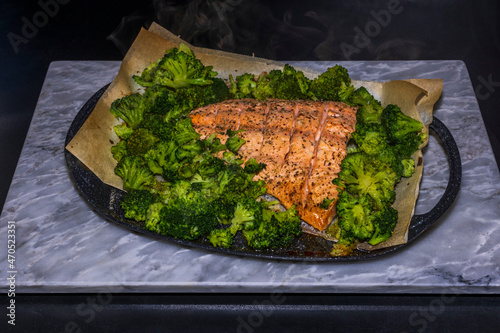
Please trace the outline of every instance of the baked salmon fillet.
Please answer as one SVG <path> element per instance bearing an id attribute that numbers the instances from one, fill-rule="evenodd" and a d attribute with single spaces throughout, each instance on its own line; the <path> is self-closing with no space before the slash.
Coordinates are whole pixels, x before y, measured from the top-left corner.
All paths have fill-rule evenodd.
<path id="1" fill-rule="evenodd" d="M 227 139 L 226 130 L 244 130 L 238 135 L 247 142 L 240 148 L 239 153 L 245 161 L 254 158 L 267 166 L 253 179 L 265 181 L 268 193 L 275 197 L 287 208 L 295 206 L 303 220 L 320 231 L 324 230 L 330 223 L 335 215 L 339 189 L 331 181 L 339 176 L 341 162 L 347 153 L 347 143 L 351 134 L 355 129 L 357 109 L 344 103 L 327 101 L 293 101 L 272 99 L 263 101 L 253 99 L 227 100 L 226 101 L 193 110 L 189 115 L 194 127 L 204 138 L 216 133 L 223 143 Z M 327 209 L 320 206 L 325 198 L 334 199 Z"/>

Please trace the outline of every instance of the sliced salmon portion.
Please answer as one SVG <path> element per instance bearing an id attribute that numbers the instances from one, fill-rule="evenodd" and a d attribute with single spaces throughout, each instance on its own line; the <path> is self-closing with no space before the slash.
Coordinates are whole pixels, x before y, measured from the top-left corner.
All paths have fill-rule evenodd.
<path id="1" fill-rule="evenodd" d="M 217 115 L 215 121 L 215 129 L 217 133 L 225 133 L 229 129 L 234 130 L 238 130 L 240 123 L 240 115 L 242 108 L 243 102 L 237 101 L 227 101 L 220 103 L 216 104 L 217 108 Z"/>
<path id="2" fill-rule="evenodd" d="M 356 109 L 343 103 L 331 102 L 270 100 L 262 101 L 249 99 L 227 101 L 195 110 L 190 115 L 196 130 L 206 136 L 215 132 L 223 142 L 227 139 L 226 133 L 227 129 L 237 130 L 244 129 L 238 135 L 247 141 L 239 150 L 244 160 L 254 158 L 268 166 L 253 178 L 262 179 L 267 183 L 268 193 L 274 196 L 287 208 L 295 205 L 303 220 L 320 230 L 324 230 L 334 218 L 338 188 L 331 181 L 339 176 L 341 162 L 347 153 L 347 143 L 356 125 Z M 320 206 L 325 198 L 335 199 L 327 209 Z"/>
<path id="3" fill-rule="evenodd" d="M 289 150 L 294 123 L 294 105 L 287 101 L 275 101 L 270 103 L 269 109 L 265 123 L 263 139 L 259 154 L 258 161 L 267 165 L 266 168 L 256 175 L 256 179 L 263 179 L 268 184 L 272 184 L 273 180 L 279 173 Z"/>
<path id="4" fill-rule="evenodd" d="M 322 112 L 316 109 L 312 102 L 305 102 L 296 103 L 294 109 L 294 123 L 288 151 L 282 166 L 276 177 L 268 185 L 268 192 L 278 198 L 285 207 L 289 207 L 293 205 L 300 211 L 304 206 L 304 200 L 303 189 L 307 180 L 312 159 L 314 158 L 315 152 L 315 138 L 322 119 Z"/>
<path id="5" fill-rule="evenodd" d="M 253 158 L 257 159 L 260 155 L 261 149 L 263 143 L 266 120 L 269 110 L 269 105 L 266 103 L 257 102 L 254 107 L 252 107 L 246 112 L 241 112 L 240 114 L 239 129 L 245 130 L 237 134 L 238 136 L 247 142 L 240 148 L 239 153 L 247 159 Z"/>

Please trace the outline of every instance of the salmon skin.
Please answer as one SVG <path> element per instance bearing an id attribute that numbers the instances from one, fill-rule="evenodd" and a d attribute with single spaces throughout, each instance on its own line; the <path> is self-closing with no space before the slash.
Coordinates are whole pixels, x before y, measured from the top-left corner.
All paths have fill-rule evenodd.
<path id="1" fill-rule="evenodd" d="M 255 176 L 255 180 L 263 179 L 266 183 L 268 192 L 279 200 L 288 209 L 294 204 L 302 219 L 309 224 L 321 231 L 327 227 L 335 215 L 339 189 L 331 181 L 339 176 L 341 162 L 347 153 L 347 143 L 351 134 L 355 129 L 357 109 L 344 103 L 327 101 L 293 101 L 272 99 L 263 101 L 252 99 L 226 100 L 225 101 L 193 110 L 189 115 L 195 128 L 204 138 L 215 132 L 223 143 L 227 139 L 226 130 L 244 130 L 238 135 L 246 141 L 239 151 L 244 161 L 252 157 L 268 166 Z M 325 198 L 334 199 L 327 209 L 320 207 Z"/>

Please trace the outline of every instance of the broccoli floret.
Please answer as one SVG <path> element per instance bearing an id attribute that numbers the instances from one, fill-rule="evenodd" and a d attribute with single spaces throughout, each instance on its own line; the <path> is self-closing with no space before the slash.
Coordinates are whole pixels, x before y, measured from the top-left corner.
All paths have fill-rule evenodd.
<path id="1" fill-rule="evenodd" d="M 412 176 L 415 171 L 415 163 L 412 157 L 407 159 L 403 159 L 401 162 L 402 168 L 402 174 L 401 172 L 402 177 L 408 178 Z"/>
<path id="2" fill-rule="evenodd" d="M 361 196 L 365 196 L 369 197 L 375 208 L 380 209 L 387 204 L 392 204 L 395 199 L 395 185 L 399 179 L 397 175 L 389 165 L 362 152 L 350 154 L 342 161 L 339 177 L 344 183 L 347 191 L 354 195 Z"/>
<path id="3" fill-rule="evenodd" d="M 179 147 L 176 151 L 175 155 L 178 160 L 184 162 L 191 162 L 197 156 L 201 154 L 206 150 L 202 140 L 192 140 L 188 142 Z"/>
<path id="4" fill-rule="evenodd" d="M 148 209 L 146 214 L 145 227 L 149 230 L 158 233 L 160 232 L 159 228 L 160 218 L 160 213 L 164 205 L 162 202 L 156 202 L 152 204 L 151 204 Z"/>
<path id="5" fill-rule="evenodd" d="M 402 138 L 398 142 L 394 143 L 394 147 L 397 152 L 403 159 L 411 157 L 420 147 L 424 143 L 428 136 L 425 132 L 415 134 L 417 133 L 409 133 Z"/>
<path id="6" fill-rule="evenodd" d="M 132 190 L 125 195 L 120 203 L 120 205 L 124 212 L 124 216 L 127 218 L 134 219 L 137 221 L 145 221 L 149 206 L 157 201 L 157 198 L 151 193 L 147 190 Z"/>
<path id="7" fill-rule="evenodd" d="M 110 111 L 116 118 L 119 118 L 126 122 L 127 125 L 132 128 L 136 128 L 142 122 L 144 114 L 150 106 L 147 99 L 142 95 L 138 93 L 134 93 L 126 96 L 122 98 L 116 100 L 111 104 Z"/>
<path id="8" fill-rule="evenodd" d="M 263 216 L 263 205 L 259 202 L 251 198 L 242 198 L 237 204 L 235 209 L 233 218 L 231 220 L 231 224 L 229 228 L 234 236 L 239 230 L 246 229 L 253 229 L 262 222 Z"/>
<path id="9" fill-rule="evenodd" d="M 347 69 L 339 65 L 329 68 L 312 81 L 309 89 L 309 93 L 314 99 L 323 100 L 339 101 L 346 102 L 353 93 L 354 92 L 354 88 L 351 82 Z"/>
<path id="10" fill-rule="evenodd" d="M 174 48 L 167 51 L 163 57 L 158 61 L 149 65 L 141 74 L 141 76 L 133 76 L 134 80 L 140 85 L 148 87 L 155 85 L 155 84 L 176 89 L 179 88 L 194 85 L 207 85 L 213 82 L 210 80 L 218 74 L 212 70 L 212 66 L 204 66 L 199 59 L 197 59 L 192 51 L 184 44 L 180 44 L 178 48 Z"/>
<path id="11" fill-rule="evenodd" d="M 114 132 L 116 133 L 118 137 L 124 140 L 128 139 L 133 132 L 133 129 L 129 127 L 125 124 L 121 124 L 113 127 Z"/>
<path id="12" fill-rule="evenodd" d="M 383 110 L 381 122 L 385 129 L 389 143 L 394 146 L 394 148 L 398 155 L 403 159 L 409 159 L 419 148 L 423 144 L 427 138 L 427 134 L 423 132 L 423 123 L 408 116 L 403 113 L 397 105 L 389 105 Z"/>
<path id="13" fill-rule="evenodd" d="M 232 246 L 234 236 L 231 231 L 227 228 L 225 229 L 215 229 L 211 231 L 208 237 L 208 239 L 210 242 L 214 247 L 229 248 Z"/>
<path id="14" fill-rule="evenodd" d="M 136 189 L 143 189 L 152 184 L 154 179 L 153 175 L 150 171 L 145 163 L 141 158 L 138 157 L 124 156 L 118 163 L 114 170 L 116 175 L 117 175 L 123 179 L 123 187 L 125 191 L 130 191 Z"/>
<path id="15" fill-rule="evenodd" d="M 217 226 L 218 222 L 216 213 L 210 203 L 200 192 L 194 191 L 189 191 L 186 193 L 182 193 L 176 198 L 171 200 L 160 210 L 160 220 L 158 228 L 160 233 L 177 238 L 188 240 L 195 240 L 202 236 L 208 235 Z"/>
<path id="16" fill-rule="evenodd" d="M 198 108 L 205 105 L 217 103 L 232 98 L 230 91 L 227 84 L 224 80 L 220 78 L 215 77 L 211 79 L 214 82 L 208 86 L 199 87 L 203 92 L 201 101 L 198 102 Z"/>
<path id="17" fill-rule="evenodd" d="M 289 100 L 299 100 L 308 99 L 308 90 L 310 85 L 312 86 L 311 80 L 310 80 L 304 76 L 303 72 L 297 71 L 291 65 L 285 64 L 281 77 L 278 77 L 277 72 L 273 72 L 274 77 L 272 77 L 272 81 L 274 85 L 274 97 L 277 98 Z"/>
<path id="18" fill-rule="evenodd" d="M 267 166 L 265 165 L 267 164 L 258 162 L 255 158 L 251 158 L 246 161 L 244 166 L 244 170 L 246 173 L 254 175 L 259 173 L 261 171 Z"/>
<path id="19" fill-rule="evenodd" d="M 239 76 L 234 79 L 230 75 L 230 80 L 231 86 L 230 90 L 233 98 L 255 98 L 262 100 L 269 98 L 275 98 L 293 100 L 308 99 L 308 93 L 309 87 L 312 81 L 304 76 L 303 72 L 297 70 L 287 63 L 282 70 L 273 70 L 268 73 L 262 73 L 257 76 L 252 74 L 246 73 Z"/>
<path id="20" fill-rule="evenodd" d="M 253 97 L 253 93 L 256 87 L 257 87 L 257 83 L 255 79 L 255 75 L 249 73 L 245 73 L 239 76 L 234 79 L 230 76 L 231 87 L 230 91 L 234 98 L 239 99 L 245 98 L 249 98 Z"/>
<path id="21" fill-rule="evenodd" d="M 376 123 L 380 124 L 381 120 L 381 116 L 384 109 L 379 101 L 374 98 L 366 89 L 365 87 L 361 87 L 356 89 L 350 97 L 347 102 L 352 105 L 359 106 L 358 110 L 356 114 L 357 122 L 369 124 L 372 123 Z"/>
<path id="22" fill-rule="evenodd" d="M 335 198 L 331 199 L 327 197 L 326 198 L 325 197 L 320 205 L 320 208 L 327 209 L 330 207 L 331 203 L 335 201 L 336 200 Z"/>
<path id="23" fill-rule="evenodd" d="M 204 153 L 201 157 L 201 160 L 197 161 L 197 172 L 203 177 L 214 177 L 223 170 L 224 170 L 226 166 L 224 161 L 219 158 L 214 157 L 213 155 Z"/>
<path id="24" fill-rule="evenodd" d="M 223 153 L 222 160 L 229 164 L 233 164 L 240 165 L 244 163 L 244 161 L 235 154 L 232 152 L 228 151 L 224 151 Z"/>
<path id="25" fill-rule="evenodd" d="M 423 125 L 420 121 L 414 119 L 406 115 L 402 112 L 398 106 L 394 105 L 388 105 L 383 111 L 381 120 L 383 125 L 386 129 L 387 134 L 389 140 L 396 143 L 401 140 L 407 136 L 407 134 L 412 134 L 416 135 L 422 131 Z"/>
<path id="26" fill-rule="evenodd" d="M 372 245 L 376 245 L 389 239 L 393 233 L 395 227 L 398 220 L 398 211 L 389 206 L 382 210 L 377 212 L 373 214 L 371 218 L 374 228 L 374 232 L 368 242 Z"/>
<path id="27" fill-rule="evenodd" d="M 174 121 L 187 115 L 194 109 L 210 104 L 217 103 L 230 98 L 231 96 L 229 89 L 223 80 L 219 78 L 213 78 L 211 84 L 204 86 L 191 86 L 180 88 L 174 90 L 158 86 L 154 86 L 147 89 L 145 93 L 146 99 L 147 97 L 151 104 L 150 112 L 164 116 L 165 122 Z"/>
<path id="28" fill-rule="evenodd" d="M 110 148 L 112 149 L 110 149 L 114 159 L 119 162 L 123 157 L 128 155 L 126 147 L 126 142 L 122 140 L 123 141 L 120 141 L 115 145 Z"/>
<path id="29" fill-rule="evenodd" d="M 268 98 L 272 98 L 275 94 L 275 82 L 273 79 L 273 75 L 269 75 L 269 74 L 264 72 L 257 77 L 256 86 L 252 93 L 253 97 L 260 100 L 264 100 Z M 281 71 L 278 71 L 280 77 L 281 75 Z"/>
<path id="30" fill-rule="evenodd" d="M 157 143 L 159 139 L 155 136 L 148 130 L 143 128 L 137 128 L 132 134 L 126 141 L 126 147 L 127 151 L 130 156 L 142 156 L 149 150 Z"/>
<path id="31" fill-rule="evenodd" d="M 195 131 L 193 127 L 192 122 L 190 118 L 183 118 L 175 123 L 174 132 L 174 138 L 178 145 L 183 145 L 187 143 L 192 140 L 198 140 L 201 135 Z"/>
<path id="32" fill-rule="evenodd" d="M 382 125 L 373 123 L 357 123 L 355 132 L 352 133 L 352 138 L 356 143 L 359 150 L 364 152 L 372 156 L 376 156 L 380 154 L 387 149 L 388 144 L 386 135 L 384 127 Z"/>
<path id="33" fill-rule="evenodd" d="M 144 94 L 151 104 L 150 112 L 155 114 L 162 115 L 165 122 L 174 121 L 190 112 L 194 108 L 194 104 L 189 98 L 185 98 L 187 88 L 182 88 L 175 90 L 160 86 L 154 86 L 147 89 Z"/>
<path id="34" fill-rule="evenodd" d="M 210 136 L 204 139 L 205 145 L 213 155 L 214 154 L 226 150 L 226 145 L 222 144 L 220 138 L 218 138 L 216 134 L 212 133 Z"/>
<path id="35" fill-rule="evenodd" d="M 231 152 L 235 154 L 237 154 L 242 145 L 245 144 L 246 141 L 238 136 L 237 134 L 244 130 L 233 131 L 229 129 L 227 131 L 228 138 L 225 143 L 226 148 Z"/>
<path id="36" fill-rule="evenodd" d="M 300 222 L 300 218 L 297 211 L 293 205 L 292 207 L 283 212 L 273 211 L 266 207 L 262 211 L 262 222 L 255 227 L 251 228 L 247 228 L 243 230 L 243 235 L 247 241 L 249 246 L 255 249 L 274 248 L 281 248 L 290 246 L 293 240 L 302 233 Z M 268 206 L 269 202 L 262 205 Z"/>
<path id="37" fill-rule="evenodd" d="M 139 128 L 143 128 L 151 132 L 155 136 L 159 139 L 163 141 L 167 141 L 172 140 L 173 134 L 174 122 L 171 121 L 167 122 L 164 121 L 164 117 L 158 114 L 151 113 L 147 113 L 144 115 L 144 119 Z"/>
<path id="38" fill-rule="evenodd" d="M 339 197 L 337 205 L 338 225 L 340 228 L 340 240 L 338 241 L 348 244 L 354 242 L 357 240 L 365 240 L 370 238 L 375 230 L 371 218 L 371 213 L 372 211 L 370 203 L 366 196 L 359 196 L 361 197 L 354 196 L 344 191 Z"/>
<path id="39" fill-rule="evenodd" d="M 223 196 L 221 196 L 212 202 L 212 204 L 221 223 L 225 224 L 230 223 L 231 219 L 234 217 L 234 213 L 236 205 L 236 202 Z"/>
<path id="40" fill-rule="evenodd" d="M 176 158 L 175 153 L 178 147 L 178 145 L 173 141 L 162 141 L 154 147 L 146 152 L 144 159 L 152 173 L 164 176 L 167 180 L 172 180 L 177 179 L 177 176 L 173 179 L 165 174 L 170 170 L 175 174 L 176 174 L 178 167 L 181 167 Z"/>

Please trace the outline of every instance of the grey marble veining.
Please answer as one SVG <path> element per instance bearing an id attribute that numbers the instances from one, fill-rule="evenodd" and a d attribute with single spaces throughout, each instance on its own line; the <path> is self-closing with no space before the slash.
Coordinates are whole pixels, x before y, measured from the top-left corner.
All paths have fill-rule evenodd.
<path id="1" fill-rule="evenodd" d="M 355 79 L 370 80 L 388 80 L 414 78 L 444 78 L 443 96 L 436 106 L 435 116 L 444 122 L 456 139 L 463 160 L 463 184 L 458 197 L 451 209 L 426 233 L 402 251 L 375 260 L 353 263 L 305 263 L 270 261 L 228 256 L 187 248 L 137 235 L 108 222 L 96 215 L 80 196 L 69 178 L 64 159 L 64 141 L 68 127 L 84 102 L 97 90 L 112 80 L 118 69 L 120 62 L 88 61 L 64 61 L 51 63 L 0 221 L 0 274 L 7 276 L 7 221 L 16 221 L 16 248 L 17 292 L 305 292 L 478 293 L 498 293 L 500 289 L 500 177 L 465 65 L 459 61 L 363 62 L 341 62 Z M 447 161 L 440 143 L 432 136 L 424 154 L 424 173 L 416 213 L 425 213 L 438 201 L 446 186 L 448 175 Z M 291 64 L 324 70 L 333 63 L 317 62 L 297 62 Z M 0 288 L 7 290 L 6 279 L 2 279 Z"/>

